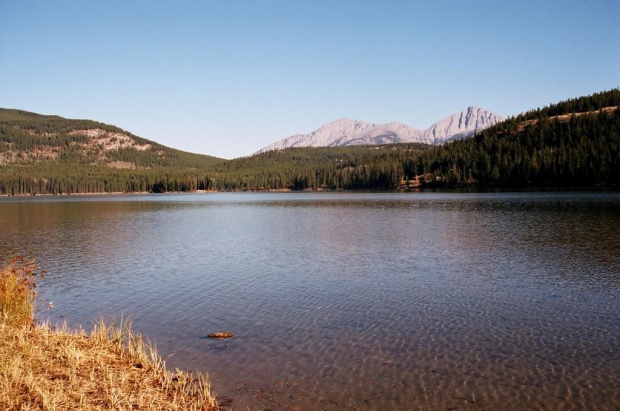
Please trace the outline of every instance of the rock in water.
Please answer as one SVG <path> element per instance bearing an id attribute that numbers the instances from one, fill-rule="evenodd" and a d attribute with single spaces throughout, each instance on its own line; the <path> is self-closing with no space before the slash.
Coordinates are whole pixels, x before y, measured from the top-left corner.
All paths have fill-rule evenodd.
<path id="1" fill-rule="evenodd" d="M 213 338 L 220 339 L 229 338 L 233 336 L 233 334 L 229 332 L 218 332 L 209 334 L 208 335 L 209 338 Z"/>

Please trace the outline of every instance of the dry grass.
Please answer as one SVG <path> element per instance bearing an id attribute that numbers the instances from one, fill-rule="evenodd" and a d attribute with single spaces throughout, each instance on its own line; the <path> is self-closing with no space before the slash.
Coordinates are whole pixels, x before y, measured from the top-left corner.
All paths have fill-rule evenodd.
<path id="1" fill-rule="evenodd" d="M 70 331 L 65 328 L 53 329 L 47 325 L 31 326 L 32 321 L 13 321 L 11 317 L 14 312 L 3 307 L 0 322 L 0 409 L 13 410 L 43 409 L 48 410 L 87 409 L 217 410 L 218 406 L 210 391 L 210 386 L 207 377 L 201 374 L 193 375 L 179 371 L 173 373 L 166 370 L 163 362 L 151 345 L 144 342 L 141 336 L 131 331 L 131 323 L 123 320 L 118 325 L 101 321 L 95 326 L 90 334 L 80 331 Z M 34 303 L 34 287 L 2 289 L 2 301 L 22 301 L 5 294 L 7 290 L 29 290 L 28 302 Z M 20 309 L 14 313 L 22 315 L 21 304 L 8 304 Z M 7 267 L 16 266 L 11 262 Z"/>
<path id="2" fill-rule="evenodd" d="M 7 323 L 14 325 L 19 325 L 24 326 L 33 324 L 36 293 L 35 289 L 37 277 L 43 277 L 44 273 L 38 266 L 34 260 L 16 256 L 14 256 L 7 265 L 0 269 L 0 314 Z"/>

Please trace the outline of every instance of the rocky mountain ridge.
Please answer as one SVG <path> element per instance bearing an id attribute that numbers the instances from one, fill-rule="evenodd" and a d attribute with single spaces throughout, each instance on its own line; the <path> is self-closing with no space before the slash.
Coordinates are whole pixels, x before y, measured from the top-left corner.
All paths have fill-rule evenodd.
<path id="1" fill-rule="evenodd" d="M 502 116 L 477 107 L 471 106 L 460 112 L 447 117 L 435 123 L 425 130 L 417 129 L 402 123 L 375 124 L 347 118 L 331 122 L 308 134 L 297 134 L 274 143 L 262 149 L 258 153 L 294 147 L 328 147 L 358 145 L 371 145 L 405 143 L 422 143 L 440 145 L 448 141 L 465 138 L 506 119 Z"/>

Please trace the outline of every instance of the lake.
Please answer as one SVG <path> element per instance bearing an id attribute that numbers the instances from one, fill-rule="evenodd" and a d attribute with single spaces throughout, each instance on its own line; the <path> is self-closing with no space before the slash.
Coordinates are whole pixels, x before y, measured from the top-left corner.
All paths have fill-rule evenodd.
<path id="1" fill-rule="evenodd" d="M 168 367 L 209 372 L 218 400 L 232 408 L 356 410 L 441 409 L 620 409 L 620 192 L 415 193 L 344 193 L 231 193 L 64 197 L 0 198 L 0 256 L 7 259 L 13 252 L 34 255 L 49 274 L 40 283 L 41 310 L 38 318 L 88 328 L 100 317 L 115 318 L 124 313 L 132 316 L 135 328 L 156 344 Z M 226 340 L 207 339 L 207 333 L 229 330 L 236 336 Z M 53 301 L 55 308 L 48 310 L 46 302 Z"/>

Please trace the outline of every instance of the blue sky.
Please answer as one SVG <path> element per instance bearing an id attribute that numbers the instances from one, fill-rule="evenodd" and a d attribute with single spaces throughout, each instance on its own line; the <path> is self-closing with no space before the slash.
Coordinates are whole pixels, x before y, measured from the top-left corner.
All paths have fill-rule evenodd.
<path id="1" fill-rule="evenodd" d="M 21 109 L 71 118 L 92 119 L 115 125 L 171 147 L 228 158 L 250 154 L 275 141 L 297 133 L 307 133 L 328 122 L 345 117 L 378 123 L 399 121 L 421 129 L 472 104 L 508 116 L 557 101 L 620 86 L 620 0 L 568 1 L 292 1 L 54 1 L 2 0 L 0 6 L 0 107 Z"/>

